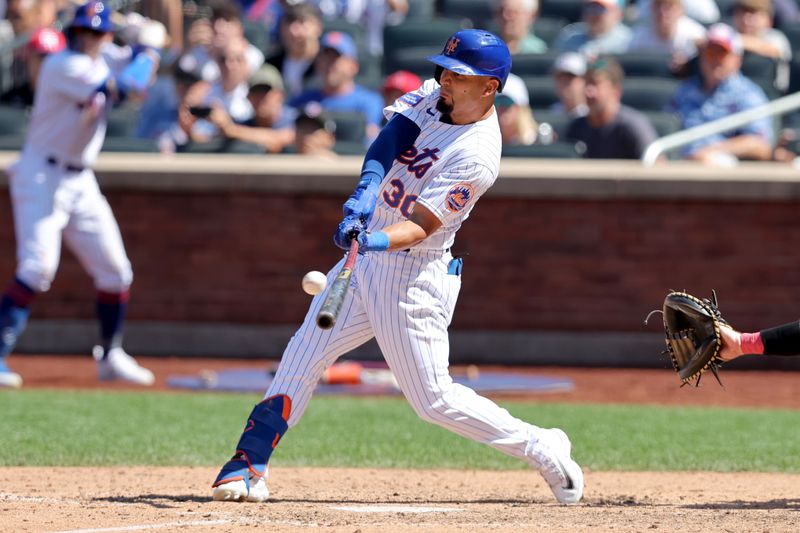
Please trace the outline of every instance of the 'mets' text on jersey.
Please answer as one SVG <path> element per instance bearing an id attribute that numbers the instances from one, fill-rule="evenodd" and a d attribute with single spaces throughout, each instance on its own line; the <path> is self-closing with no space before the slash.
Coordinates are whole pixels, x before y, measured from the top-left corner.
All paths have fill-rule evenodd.
<path id="1" fill-rule="evenodd" d="M 431 211 L 442 223 L 441 228 L 413 248 L 434 250 L 451 248 L 456 233 L 478 199 L 494 182 L 498 176 L 501 151 L 501 138 L 496 112 L 480 122 L 463 125 L 452 125 L 440 121 L 441 115 L 435 108 L 439 95 L 439 84 L 430 78 L 417 90 L 401 97 L 383 111 L 389 119 L 396 112 L 417 123 L 421 131 L 413 146 L 398 157 L 382 182 L 375 211 L 368 229 L 374 231 L 408 218 L 417 202 Z"/>

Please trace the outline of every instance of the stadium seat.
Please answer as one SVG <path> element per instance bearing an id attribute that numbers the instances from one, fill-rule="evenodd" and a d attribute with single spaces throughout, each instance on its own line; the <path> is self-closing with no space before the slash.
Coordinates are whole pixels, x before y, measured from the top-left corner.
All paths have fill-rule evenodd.
<path id="1" fill-rule="evenodd" d="M 533 145 L 504 145 L 502 148 L 502 156 L 516 158 L 547 158 L 574 159 L 579 157 L 575 144 L 568 142 L 558 142 L 548 145 L 535 144 Z"/>
<path id="2" fill-rule="evenodd" d="M 673 76 L 669 66 L 671 59 L 669 54 L 639 52 L 628 52 L 630 53 L 620 54 L 613 56 L 624 70 L 626 76 L 643 77 L 654 77 L 669 78 Z"/>
<path id="3" fill-rule="evenodd" d="M 271 46 L 269 32 L 261 23 L 250 21 L 244 18 L 242 20 L 244 33 L 244 37 L 254 46 L 267 56 L 271 52 L 270 48 Z"/>
<path id="4" fill-rule="evenodd" d="M 721 20 L 728 22 L 726 19 L 729 19 L 733 13 L 733 9 L 735 5 L 737 0 L 715 0 L 715 1 L 719 8 Z"/>
<path id="5" fill-rule="evenodd" d="M 439 5 L 440 14 L 446 17 L 458 19 L 469 19 L 475 27 L 485 27 L 486 22 L 492 19 L 493 15 L 490 2 L 486 0 L 440 0 Z"/>
<path id="6" fill-rule="evenodd" d="M 659 78 L 635 77 L 629 77 L 625 79 L 622 100 L 623 104 L 642 111 L 663 111 L 666 106 L 670 101 L 676 89 L 679 82 L 673 79 Z"/>
<path id="7" fill-rule="evenodd" d="M 558 112 L 547 109 L 548 110 L 534 110 L 534 116 L 538 124 L 549 124 L 553 129 L 556 135 L 556 139 L 561 139 L 566 138 L 566 132 L 572 119 L 570 116 L 563 112 L 559 111 Z"/>
<path id="8" fill-rule="evenodd" d="M 111 109 L 108 113 L 106 135 L 108 137 L 134 137 L 135 133 L 140 117 L 140 108 L 138 105 L 126 104 Z"/>
<path id="9" fill-rule="evenodd" d="M 422 24 L 418 21 L 414 21 L 384 28 L 384 46 L 383 71 L 385 75 L 398 69 L 392 67 L 396 64 L 396 57 L 409 55 L 403 51 L 409 48 L 416 48 L 425 47 L 435 50 L 435 54 L 441 51 L 447 39 L 455 32 L 462 28 L 459 21 L 451 19 L 431 19 Z"/>
<path id="10" fill-rule="evenodd" d="M 399 70 L 408 70 L 418 75 L 423 79 L 427 79 L 433 76 L 436 67 L 429 61 L 426 58 L 441 52 L 441 46 L 420 46 L 418 47 L 408 47 L 393 51 L 392 53 L 385 53 L 384 58 L 384 74 L 388 75 Z"/>
<path id="11" fill-rule="evenodd" d="M 512 72 L 521 77 L 530 77 L 534 76 L 545 77 L 550 77 L 551 73 L 551 69 L 559 53 L 555 52 L 548 52 L 541 54 L 517 54 L 512 57 Z"/>
<path id="12" fill-rule="evenodd" d="M 0 106 L 0 135 L 10 135 L 23 134 L 26 130 L 29 120 L 29 112 L 24 108 L 13 106 Z"/>
<path id="13" fill-rule="evenodd" d="M 558 99 L 552 78 L 548 76 L 521 76 L 527 87 L 529 94 L 530 106 L 535 113 L 539 110 L 548 110 L 554 103 L 558 102 Z"/>
<path id="14" fill-rule="evenodd" d="M 0 150 L 5 151 L 15 151 L 20 150 L 23 146 L 26 138 L 24 132 L 19 134 L 6 134 L 0 135 Z"/>
<path id="15" fill-rule="evenodd" d="M 751 53 L 744 53 L 742 60 L 741 72 L 746 76 L 763 87 L 772 87 L 775 94 L 774 81 L 776 76 L 777 62 L 771 58 Z"/>
<path id="16" fill-rule="evenodd" d="M 337 140 L 333 148 L 334 152 L 340 155 L 366 155 L 367 147 L 363 142 L 347 141 L 339 141 Z"/>
<path id="17" fill-rule="evenodd" d="M 435 15 L 435 4 L 430 0 L 408 0 L 409 9 L 405 19 L 407 21 L 411 21 L 430 20 Z"/>
<path id="18" fill-rule="evenodd" d="M 796 22 L 782 26 L 780 30 L 785 34 L 792 48 L 793 53 L 793 57 L 797 57 L 800 53 L 800 22 Z"/>
<path id="19" fill-rule="evenodd" d="M 132 137 L 111 137 L 107 136 L 105 140 L 101 151 L 106 152 L 139 152 L 146 153 L 159 152 L 155 141 L 151 139 L 143 139 Z"/>
<path id="20" fill-rule="evenodd" d="M 543 17 L 560 18 L 564 19 L 570 23 L 580 21 L 584 4 L 584 0 L 540 0 L 540 6 L 539 15 Z"/>
<path id="21" fill-rule="evenodd" d="M 347 141 L 359 143 L 363 143 L 365 138 L 366 123 L 366 119 L 363 114 L 358 112 L 326 111 L 326 113 L 336 124 L 335 136 L 337 141 Z"/>
<path id="22" fill-rule="evenodd" d="M 548 47 L 552 46 L 553 43 L 563 27 L 567 25 L 568 23 L 566 19 L 558 17 L 547 17 L 539 16 L 533 26 L 533 30 L 534 34 L 547 43 Z"/>
<path id="23" fill-rule="evenodd" d="M 662 137 L 676 132 L 681 130 L 681 119 L 675 114 L 662 111 L 646 111 L 643 112 L 655 129 L 659 137 Z"/>

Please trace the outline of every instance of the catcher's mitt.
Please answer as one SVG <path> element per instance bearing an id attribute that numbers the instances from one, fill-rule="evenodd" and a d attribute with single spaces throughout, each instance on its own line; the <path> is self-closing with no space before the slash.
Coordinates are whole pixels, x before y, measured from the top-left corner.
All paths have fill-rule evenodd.
<path id="1" fill-rule="evenodd" d="M 699 385 L 700 379 L 705 371 L 711 370 L 718 382 L 722 385 L 717 370 L 722 362 L 718 357 L 722 344 L 720 324 L 727 324 L 720 314 L 717 303 L 716 293 L 712 289 L 712 299 L 701 299 L 684 292 L 671 291 L 665 298 L 663 306 L 663 321 L 666 334 L 667 351 L 670 356 L 673 366 L 682 382 L 682 386 L 697 378 L 695 385 Z"/>

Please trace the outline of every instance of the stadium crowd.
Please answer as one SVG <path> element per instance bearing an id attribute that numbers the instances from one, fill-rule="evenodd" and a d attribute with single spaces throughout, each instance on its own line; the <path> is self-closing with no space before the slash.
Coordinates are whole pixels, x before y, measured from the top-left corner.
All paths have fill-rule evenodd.
<path id="1" fill-rule="evenodd" d="M 131 100 L 110 112 L 105 151 L 298 153 L 334 159 L 339 154 L 363 154 L 383 124 L 383 107 L 434 74 L 425 57 L 439 52 L 442 41 L 461 27 L 483 27 L 503 37 L 514 56 L 513 76 L 496 102 L 507 157 L 640 158 L 647 145 L 659 137 L 765 103 L 800 89 L 800 11 L 797 0 L 137 0 L 108 0 L 108 5 L 121 13 L 115 38 L 122 45 L 144 16 L 163 22 L 170 36 L 157 81 L 143 98 Z M 67 0 L 0 0 L 0 149 L 20 149 L 41 61 L 66 46 L 61 31 L 69 21 L 75 4 Z M 800 112 L 768 118 L 697 141 L 669 154 L 670 159 L 689 159 L 712 165 L 732 165 L 741 160 L 796 161 Z"/>

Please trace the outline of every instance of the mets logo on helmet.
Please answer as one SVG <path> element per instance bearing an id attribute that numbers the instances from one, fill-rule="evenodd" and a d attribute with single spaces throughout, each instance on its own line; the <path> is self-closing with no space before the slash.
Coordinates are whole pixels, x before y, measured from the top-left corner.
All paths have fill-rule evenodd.
<path id="1" fill-rule="evenodd" d="M 474 189 L 469 183 L 459 183 L 451 188 L 448 192 L 446 198 L 446 206 L 449 211 L 456 212 L 460 211 L 467 206 L 470 201 L 474 196 Z"/>
<path id="2" fill-rule="evenodd" d="M 448 55 L 452 54 L 456 49 L 460 41 L 460 39 L 455 37 L 451 37 L 448 41 L 445 47 L 445 53 Z"/>

